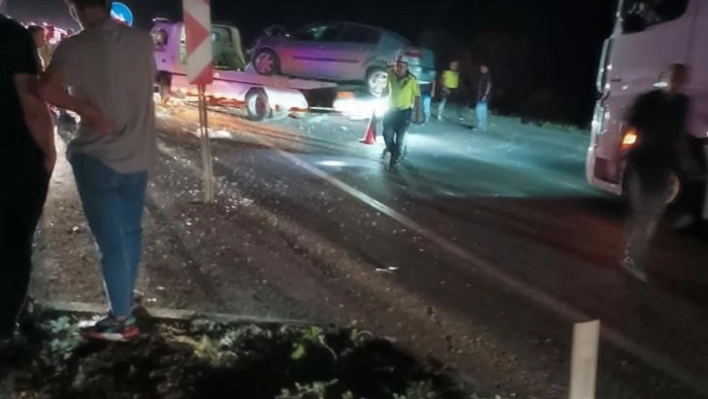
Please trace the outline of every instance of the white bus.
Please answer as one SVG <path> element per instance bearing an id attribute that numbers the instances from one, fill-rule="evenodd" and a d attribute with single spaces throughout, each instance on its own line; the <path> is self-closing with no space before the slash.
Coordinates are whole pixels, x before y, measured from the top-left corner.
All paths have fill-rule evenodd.
<path id="1" fill-rule="evenodd" d="M 689 138 L 691 153 L 686 155 L 699 167 L 688 170 L 677 170 L 672 176 L 671 190 L 666 201 L 675 203 L 684 198 L 683 204 L 689 204 L 704 219 L 708 219 L 708 209 L 706 175 L 708 152 L 708 0 L 620 0 L 614 30 L 610 38 L 605 41 L 597 81 L 599 96 L 593 119 L 592 136 L 587 155 L 586 174 L 590 184 L 603 190 L 619 195 L 624 194 L 627 181 L 632 176 L 627 158 L 628 152 L 637 141 L 637 132 L 624 121 L 627 111 L 637 96 L 656 87 L 661 74 L 674 62 L 688 65 L 690 82 L 685 91 L 692 101 Z"/>

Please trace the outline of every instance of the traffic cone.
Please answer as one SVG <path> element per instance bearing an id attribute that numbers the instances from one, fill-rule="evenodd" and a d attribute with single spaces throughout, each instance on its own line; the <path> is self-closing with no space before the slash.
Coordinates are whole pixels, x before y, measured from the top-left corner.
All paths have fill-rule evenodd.
<path id="1" fill-rule="evenodd" d="M 371 118 L 366 129 L 364 137 L 359 142 L 368 145 L 372 145 L 376 143 L 376 134 L 377 122 L 375 112 Z"/>

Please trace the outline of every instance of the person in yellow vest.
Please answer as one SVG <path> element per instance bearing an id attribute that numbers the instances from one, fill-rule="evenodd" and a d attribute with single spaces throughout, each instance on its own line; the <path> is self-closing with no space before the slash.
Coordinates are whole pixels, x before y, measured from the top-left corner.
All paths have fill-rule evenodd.
<path id="1" fill-rule="evenodd" d="M 390 153 L 390 168 L 395 169 L 398 165 L 403 154 L 405 135 L 413 117 L 414 123 L 418 123 L 422 120 L 421 95 L 418 79 L 409 72 L 407 62 L 402 58 L 397 58 L 394 68 L 388 72 L 388 92 L 390 99 L 390 108 L 383 121 L 383 135 L 386 147 L 383 156 Z"/>
<path id="2" fill-rule="evenodd" d="M 449 69 L 443 72 L 440 83 L 440 101 L 438 106 L 437 115 L 438 120 L 442 120 L 444 115 L 444 111 L 449 99 L 456 94 L 460 86 L 459 65 L 459 61 L 453 60 L 450 64 Z"/>

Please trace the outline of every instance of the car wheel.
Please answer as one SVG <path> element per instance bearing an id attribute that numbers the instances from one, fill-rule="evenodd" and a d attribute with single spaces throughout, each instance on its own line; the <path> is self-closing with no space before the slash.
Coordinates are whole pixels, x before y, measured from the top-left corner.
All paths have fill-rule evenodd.
<path id="1" fill-rule="evenodd" d="M 262 89 L 253 89 L 246 95 L 246 109 L 248 114 L 248 118 L 253 121 L 261 121 L 267 118 L 271 115 L 271 109 L 267 95 Z"/>
<path id="2" fill-rule="evenodd" d="M 261 75 L 271 76 L 276 75 L 280 73 L 280 62 L 278 57 L 276 53 L 268 49 L 258 50 L 253 60 L 254 67 L 257 73 Z"/>
<path id="3" fill-rule="evenodd" d="M 388 73 L 386 69 L 380 67 L 371 68 L 367 73 L 366 82 L 367 88 L 370 94 L 379 97 L 384 94 L 388 80 Z"/>

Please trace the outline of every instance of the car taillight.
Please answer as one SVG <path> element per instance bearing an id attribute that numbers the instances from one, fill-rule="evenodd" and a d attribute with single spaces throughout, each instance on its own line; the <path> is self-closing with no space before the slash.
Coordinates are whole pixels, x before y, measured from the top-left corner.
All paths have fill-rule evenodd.
<path id="1" fill-rule="evenodd" d="M 423 58 L 423 54 L 421 51 L 417 50 L 406 50 L 403 55 L 406 57 L 413 58 L 421 59 Z"/>

